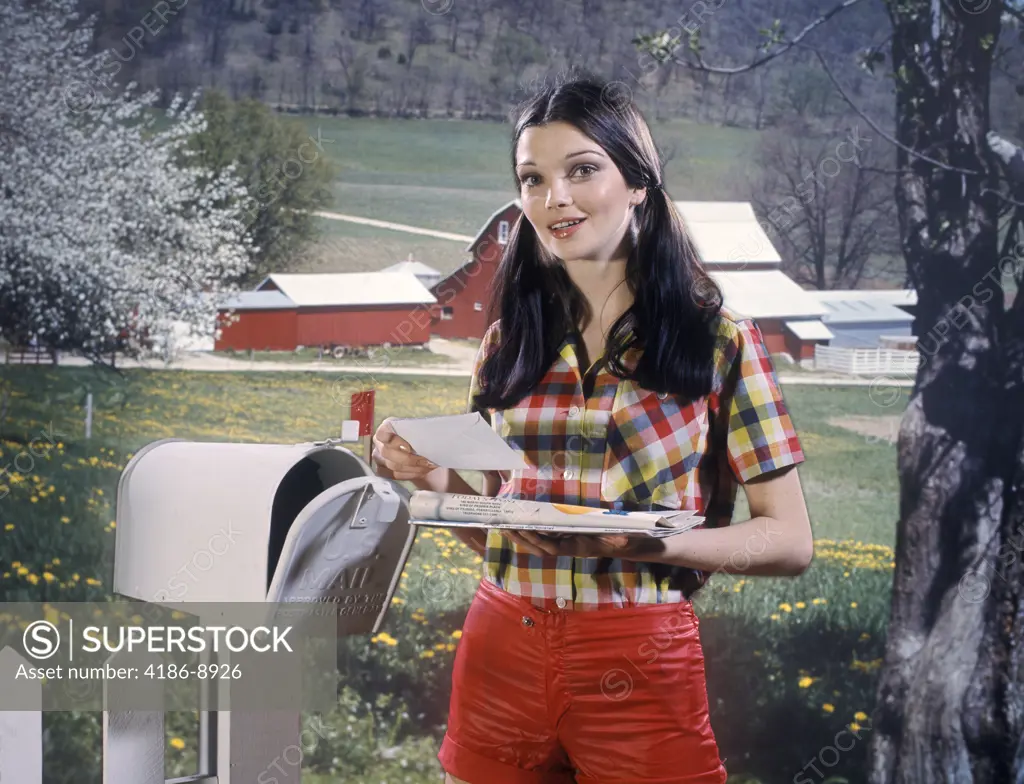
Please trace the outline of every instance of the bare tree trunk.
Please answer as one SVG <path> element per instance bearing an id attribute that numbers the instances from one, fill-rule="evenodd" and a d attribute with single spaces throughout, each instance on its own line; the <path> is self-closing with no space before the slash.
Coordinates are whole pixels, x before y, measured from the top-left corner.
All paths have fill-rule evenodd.
<path id="1" fill-rule="evenodd" d="M 1024 678 L 1021 538 L 1024 529 L 1024 307 L 1018 303 L 1007 314 L 999 281 L 997 167 L 986 141 L 991 62 L 999 32 L 1000 2 L 974 7 L 970 3 L 888 2 L 893 25 L 892 57 L 897 79 L 897 141 L 946 165 L 941 167 L 900 149 L 896 194 L 904 254 L 919 297 L 916 331 L 924 360 L 902 424 L 899 439 L 900 506 L 891 617 L 870 753 L 870 779 L 881 784 L 983 784 L 1024 781 Z"/>

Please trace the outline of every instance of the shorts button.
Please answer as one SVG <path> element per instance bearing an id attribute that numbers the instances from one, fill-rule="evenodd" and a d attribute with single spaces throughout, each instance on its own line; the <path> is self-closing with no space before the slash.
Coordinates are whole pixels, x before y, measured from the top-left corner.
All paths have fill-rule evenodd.
<path id="1" fill-rule="evenodd" d="M 570 407 L 568 412 L 570 417 L 574 417 L 579 414 L 580 410 L 577 406 Z"/>
<path id="2" fill-rule="evenodd" d="M 556 605 L 560 608 L 564 608 L 566 605 L 566 600 L 562 597 L 558 597 L 556 600 Z"/>
<path id="3" fill-rule="evenodd" d="M 573 471 L 570 469 L 566 469 L 563 473 L 564 480 L 565 479 L 572 479 L 573 477 Z"/>
<path id="4" fill-rule="evenodd" d="M 667 397 L 667 393 L 661 392 L 663 393 L 658 393 L 657 396 L 659 400 L 665 400 Z"/>
<path id="5" fill-rule="evenodd" d="M 525 626 L 530 627 L 534 625 L 534 621 L 530 618 L 526 616 L 522 616 L 522 624 Z"/>

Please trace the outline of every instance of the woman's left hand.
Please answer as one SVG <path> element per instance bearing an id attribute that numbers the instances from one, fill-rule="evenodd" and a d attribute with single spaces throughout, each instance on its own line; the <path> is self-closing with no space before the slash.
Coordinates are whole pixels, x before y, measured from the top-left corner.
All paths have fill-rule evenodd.
<path id="1" fill-rule="evenodd" d="M 517 544 L 523 550 L 531 554 L 543 556 L 603 557 L 638 560 L 644 550 L 643 545 L 647 537 L 619 535 L 547 535 L 525 530 L 499 529 L 502 536 Z"/>

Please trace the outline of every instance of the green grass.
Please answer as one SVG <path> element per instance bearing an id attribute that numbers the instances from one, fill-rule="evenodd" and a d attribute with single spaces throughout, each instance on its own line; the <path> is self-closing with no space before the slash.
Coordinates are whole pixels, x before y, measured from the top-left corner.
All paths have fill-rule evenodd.
<path id="1" fill-rule="evenodd" d="M 860 711 L 870 714 L 888 613 L 897 502 L 894 447 L 828 424 L 828 418 L 849 415 L 893 415 L 904 407 L 878 408 L 864 389 L 791 386 L 784 391 L 808 458 L 800 470 L 816 538 L 816 560 L 805 574 L 795 579 L 716 576 L 695 602 L 705 654 L 713 726 L 734 781 L 787 782 Z M 336 432 L 347 413 L 348 394 L 373 381 L 350 373 L 202 373 L 132 370 L 117 375 L 88 369 L 8 366 L 0 379 L 14 393 L 0 441 L 0 466 L 22 455 L 17 481 L 10 477 L 0 499 L 0 598 L 5 601 L 94 601 L 109 596 L 116 482 L 128 458 L 145 444 L 164 437 L 281 443 L 315 440 Z M 479 559 L 444 531 L 422 531 L 417 539 L 381 636 L 349 638 L 343 643 L 342 672 L 346 686 L 338 709 L 323 720 L 338 731 L 307 757 L 306 768 L 323 782 L 438 781 L 434 755 L 444 728 L 456 637 L 481 568 Z M 49 782 L 63 784 L 98 782 L 98 715 L 47 715 Z M 388 415 L 420 416 L 462 412 L 468 379 L 392 375 L 377 382 L 377 421 Z M 175 714 L 168 721 L 168 776 L 194 773 L 195 717 Z M 831 771 L 855 781 L 864 761 L 864 743 L 857 743 Z M 58 444 L 26 462 L 27 444 L 52 426 Z M 83 439 L 84 392 L 94 392 L 95 410 L 92 440 Z M 466 472 L 466 479 L 479 488 L 479 474 Z M 736 520 L 746 515 L 742 492 Z"/>
<path id="2" fill-rule="evenodd" d="M 470 257 L 464 250 L 466 243 L 318 217 L 321 236 L 289 269 L 294 272 L 356 272 L 381 270 L 412 257 L 446 275 L 461 267 Z M 365 209 L 353 213 L 369 218 Z"/>

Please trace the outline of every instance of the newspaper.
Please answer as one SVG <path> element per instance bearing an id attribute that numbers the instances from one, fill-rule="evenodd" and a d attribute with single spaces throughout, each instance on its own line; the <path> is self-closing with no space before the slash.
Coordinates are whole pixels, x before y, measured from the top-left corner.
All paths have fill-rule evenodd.
<path id="1" fill-rule="evenodd" d="M 701 524 L 706 519 L 691 511 L 630 512 L 577 505 L 489 497 L 477 495 L 442 493 L 421 490 L 412 492 L 409 504 L 411 524 L 438 527 L 504 528 L 562 534 L 613 534 L 640 535 L 661 538 L 684 532 Z"/>

